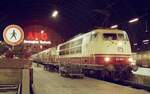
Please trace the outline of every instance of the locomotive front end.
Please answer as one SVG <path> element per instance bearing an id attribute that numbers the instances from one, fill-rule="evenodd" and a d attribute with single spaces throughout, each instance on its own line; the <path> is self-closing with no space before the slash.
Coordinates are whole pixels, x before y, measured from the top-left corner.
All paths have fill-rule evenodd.
<path id="1" fill-rule="evenodd" d="M 137 70 L 137 67 L 135 61 L 132 59 L 131 54 L 131 48 L 129 40 L 127 34 L 126 35 L 125 31 L 113 30 L 115 31 L 107 31 L 102 33 L 102 39 L 101 43 L 102 45 L 100 49 L 99 47 L 99 54 L 96 55 L 96 63 L 100 65 L 104 65 L 106 70 L 107 71 L 109 72 L 109 76 L 113 79 L 127 79 L 131 77 L 128 77 L 132 75 L 132 70 L 135 71 Z"/>

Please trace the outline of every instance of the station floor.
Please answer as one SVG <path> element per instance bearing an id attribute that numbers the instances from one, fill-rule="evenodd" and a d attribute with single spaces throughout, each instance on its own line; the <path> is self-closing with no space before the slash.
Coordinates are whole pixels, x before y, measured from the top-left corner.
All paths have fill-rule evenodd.
<path id="1" fill-rule="evenodd" d="M 34 72 L 34 78 L 33 90 L 34 94 L 150 94 L 150 92 L 149 92 L 142 90 L 135 89 L 128 87 L 118 85 L 103 81 L 90 78 L 85 77 L 84 79 L 74 79 L 61 77 L 58 73 L 48 72 L 49 71 L 44 71 L 42 67 L 39 67 L 33 66 Z"/>
<path id="2" fill-rule="evenodd" d="M 139 67 L 137 71 L 132 73 L 139 75 L 146 76 L 150 77 L 150 68 L 145 68 Z"/>

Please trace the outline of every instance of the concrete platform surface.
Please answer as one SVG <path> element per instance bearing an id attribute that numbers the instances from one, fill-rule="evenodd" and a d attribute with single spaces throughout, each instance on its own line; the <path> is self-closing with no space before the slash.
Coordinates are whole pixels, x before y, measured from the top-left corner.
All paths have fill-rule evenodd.
<path id="1" fill-rule="evenodd" d="M 150 92 L 149 92 L 142 90 L 135 89 L 128 87 L 118 85 L 103 81 L 90 78 L 78 79 L 74 79 L 61 77 L 58 73 L 55 73 L 44 71 L 43 68 L 39 67 L 41 68 L 34 67 L 34 79 L 33 90 L 34 94 L 150 94 Z"/>
<path id="2" fill-rule="evenodd" d="M 139 67 L 137 71 L 132 73 L 139 75 L 146 76 L 150 77 L 150 68 L 145 68 Z"/>

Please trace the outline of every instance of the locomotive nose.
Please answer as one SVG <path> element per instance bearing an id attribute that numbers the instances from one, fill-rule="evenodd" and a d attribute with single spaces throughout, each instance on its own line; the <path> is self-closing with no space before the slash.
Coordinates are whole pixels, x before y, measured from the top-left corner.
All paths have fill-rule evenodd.
<path id="1" fill-rule="evenodd" d="M 133 58 L 128 58 L 128 61 L 132 63 L 134 63 L 134 62 Z"/>
<path id="2" fill-rule="evenodd" d="M 130 63 L 131 67 L 133 71 L 137 71 L 138 69 L 138 65 L 137 67 L 136 62 L 133 58 L 129 57 L 131 58 L 128 58 L 128 60 Z"/>

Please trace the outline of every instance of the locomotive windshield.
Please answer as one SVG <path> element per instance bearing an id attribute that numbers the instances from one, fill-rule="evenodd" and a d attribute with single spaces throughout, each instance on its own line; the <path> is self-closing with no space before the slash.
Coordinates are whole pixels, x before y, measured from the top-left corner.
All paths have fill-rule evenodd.
<path id="1" fill-rule="evenodd" d="M 124 34 L 118 34 L 118 40 L 127 40 L 127 37 L 124 36 Z"/>
<path id="2" fill-rule="evenodd" d="M 119 33 L 121 34 L 113 33 L 105 33 L 103 34 L 104 40 L 127 40 L 127 39 L 124 35 L 124 34 Z"/>
<path id="3" fill-rule="evenodd" d="M 113 33 L 104 33 L 103 36 L 104 36 L 104 40 L 117 40 L 117 34 Z"/>

